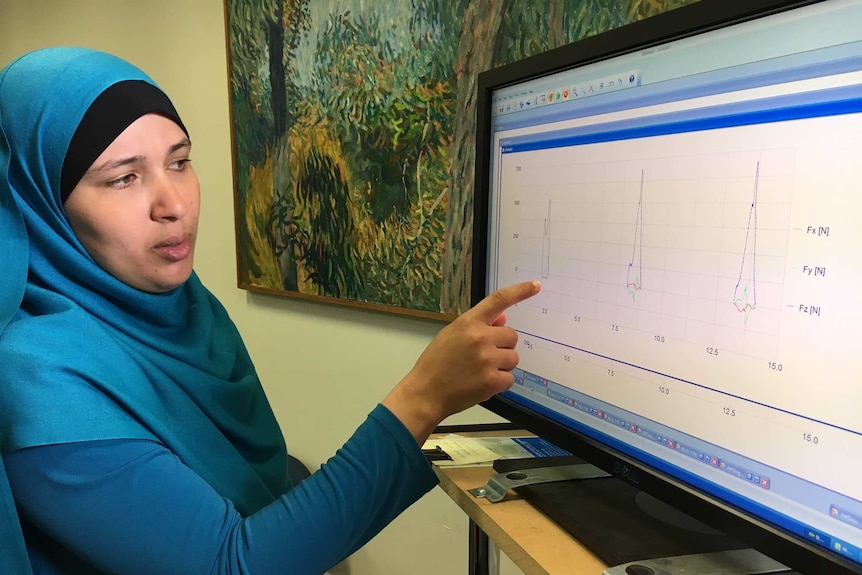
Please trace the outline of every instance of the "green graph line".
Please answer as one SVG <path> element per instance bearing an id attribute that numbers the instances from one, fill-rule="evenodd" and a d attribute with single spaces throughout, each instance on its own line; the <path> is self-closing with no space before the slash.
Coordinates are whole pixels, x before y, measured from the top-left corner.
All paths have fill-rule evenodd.
<path id="1" fill-rule="evenodd" d="M 744 322 L 746 325 L 751 311 L 755 309 L 756 305 L 748 302 L 748 285 L 746 284 L 743 289 L 742 296 L 739 298 L 734 300 L 734 305 L 738 311 L 744 314 Z"/>

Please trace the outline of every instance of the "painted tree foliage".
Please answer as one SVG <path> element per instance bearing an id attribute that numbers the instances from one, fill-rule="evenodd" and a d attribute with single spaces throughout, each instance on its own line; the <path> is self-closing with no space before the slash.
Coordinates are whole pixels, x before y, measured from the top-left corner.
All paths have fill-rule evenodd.
<path id="1" fill-rule="evenodd" d="M 483 71 L 695 0 L 405 0 L 388 4 L 349 0 L 226 0 L 229 40 L 231 102 L 234 149 L 239 284 L 244 287 L 337 298 L 341 301 L 375 303 L 404 311 L 459 313 L 469 306 L 472 225 L 476 76 Z"/>

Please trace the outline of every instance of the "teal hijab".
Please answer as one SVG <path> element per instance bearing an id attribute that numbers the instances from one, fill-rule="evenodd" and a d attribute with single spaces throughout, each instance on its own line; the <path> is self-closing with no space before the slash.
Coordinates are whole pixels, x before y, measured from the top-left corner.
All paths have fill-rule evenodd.
<path id="1" fill-rule="evenodd" d="M 50 48 L 26 54 L 0 71 L 0 453 L 41 445 L 107 439 L 146 439 L 164 444 L 244 515 L 254 512 L 288 489 L 286 451 L 282 436 L 238 332 L 222 306 L 194 275 L 183 285 L 165 294 L 147 294 L 122 283 L 100 267 L 77 239 L 65 215 L 60 196 L 61 171 L 73 134 L 93 101 L 111 85 L 129 80 L 153 81 L 136 67 L 111 55 L 83 48 Z"/>

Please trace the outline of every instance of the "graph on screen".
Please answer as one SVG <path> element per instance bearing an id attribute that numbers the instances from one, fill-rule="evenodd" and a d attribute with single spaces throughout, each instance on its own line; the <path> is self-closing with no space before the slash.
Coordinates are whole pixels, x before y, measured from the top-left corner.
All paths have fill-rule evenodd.
<path id="1" fill-rule="evenodd" d="M 858 330 L 862 306 L 830 308 L 831 297 L 853 287 L 842 283 L 842 272 L 861 237 L 847 215 L 846 202 L 861 202 L 850 194 L 857 179 L 847 172 L 855 162 L 847 142 L 858 138 L 851 130 L 862 130 L 862 117 L 842 116 L 753 124 L 693 132 L 683 131 L 645 137 L 583 138 L 572 144 L 552 138 L 522 147 L 502 142 L 498 162 L 502 176 L 497 198 L 500 258 L 495 262 L 499 284 L 541 277 L 543 293 L 510 311 L 511 321 L 529 344 L 521 353 L 525 371 L 540 364 L 546 378 L 615 406 L 651 404 L 653 419 L 782 468 L 793 469 L 793 462 L 783 460 L 800 437 L 858 445 L 843 432 L 862 430 L 847 394 L 853 351 L 834 344 L 834 332 Z M 807 463 L 800 473 L 820 482 L 850 482 L 823 475 Z M 807 378 L 819 383 L 803 393 L 789 387 Z M 774 437 L 751 448 L 746 439 L 753 433 Z M 830 346 L 818 346 L 818 334 L 832 333 Z M 862 497 L 862 488 L 847 485 L 847 489 Z"/>
<path id="2" fill-rule="evenodd" d="M 792 187 L 793 150 L 760 150 L 734 156 L 682 157 L 649 161 L 580 165 L 572 162 L 563 166 L 522 166 L 523 194 L 529 200 L 521 200 L 522 216 L 518 222 L 522 274 L 543 278 L 551 296 L 545 306 L 557 312 L 576 312 L 583 320 L 592 319 L 692 343 L 709 345 L 770 360 L 775 358 L 785 272 Z M 689 162 L 696 166 L 713 166 L 697 177 L 665 168 Z M 771 196 L 758 225 L 757 189 L 762 181 Z M 577 189 L 565 199 L 555 197 L 567 189 Z M 556 183 L 547 183 L 547 173 L 558 174 Z M 769 157 L 774 171 L 770 173 L 763 156 Z M 640 163 L 651 165 L 650 172 L 636 166 Z"/>

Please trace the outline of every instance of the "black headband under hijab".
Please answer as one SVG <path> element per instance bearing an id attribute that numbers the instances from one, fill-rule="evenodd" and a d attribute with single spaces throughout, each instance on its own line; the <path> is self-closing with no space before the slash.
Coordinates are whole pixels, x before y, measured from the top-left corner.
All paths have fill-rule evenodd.
<path id="1" fill-rule="evenodd" d="M 167 96 L 158 88 L 147 82 L 139 80 L 128 80 L 112 85 L 98 96 L 90 106 L 75 131 L 67 150 L 62 169 L 60 186 L 61 202 L 65 203 L 72 191 L 93 163 L 112 142 L 131 124 L 139 118 L 147 114 L 153 113 L 161 115 L 175 122 L 188 136 L 188 132 L 180 119 L 176 110 Z"/>

